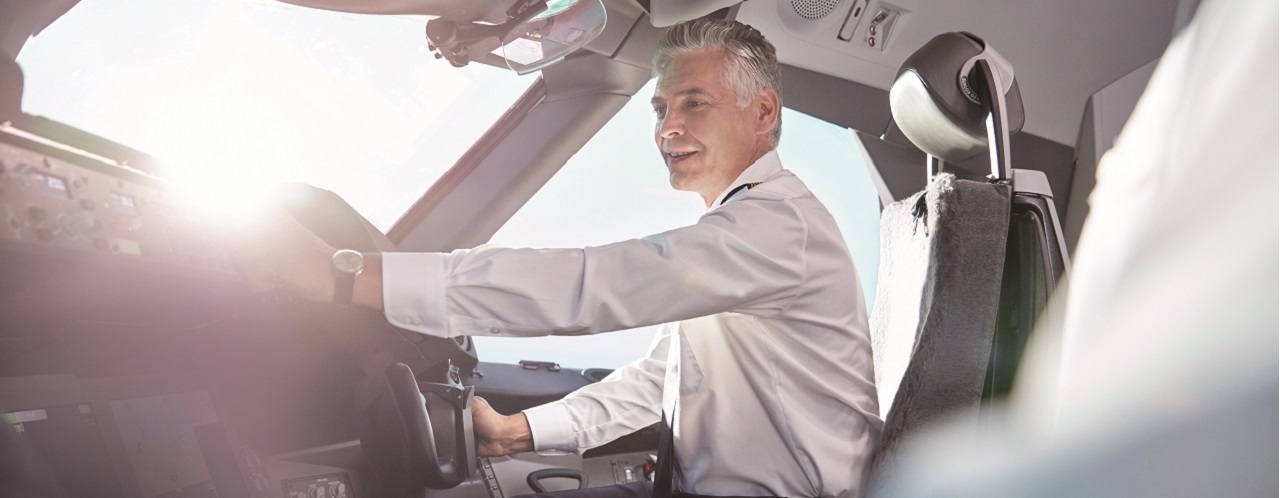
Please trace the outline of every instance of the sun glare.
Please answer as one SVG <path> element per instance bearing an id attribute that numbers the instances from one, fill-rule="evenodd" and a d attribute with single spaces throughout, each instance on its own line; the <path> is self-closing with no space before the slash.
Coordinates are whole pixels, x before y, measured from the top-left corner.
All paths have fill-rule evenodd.
<path id="1" fill-rule="evenodd" d="M 181 197 L 178 202 L 188 211 L 209 222 L 238 225 L 261 216 L 271 208 L 271 184 L 252 182 L 232 182 L 207 179 L 180 180 L 177 184 Z"/>
<path id="2" fill-rule="evenodd" d="M 71 12 L 26 45 L 18 60 L 27 76 L 23 111 L 51 118 L 145 151 L 172 166 L 158 174 L 179 184 L 191 202 L 218 212 L 242 211 L 258 204 L 247 200 L 283 182 L 303 182 L 337 193 L 384 231 L 500 116 L 533 80 L 479 64 L 457 69 L 431 57 L 423 32 L 424 18 L 336 13 L 259 0 L 82 0 Z"/>

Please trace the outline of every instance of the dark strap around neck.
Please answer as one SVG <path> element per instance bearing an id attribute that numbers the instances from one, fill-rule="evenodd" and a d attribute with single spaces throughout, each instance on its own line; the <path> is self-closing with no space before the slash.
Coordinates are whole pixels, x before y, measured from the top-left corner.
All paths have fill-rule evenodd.
<path id="1" fill-rule="evenodd" d="M 673 435 L 673 430 L 663 412 L 662 425 L 662 431 L 660 436 L 657 461 L 654 477 L 653 498 L 671 498 L 673 489 L 675 462 Z"/>
<path id="2" fill-rule="evenodd" d="M 751 183 L 745 183 L 740 185 L 736 187 L 732 190 L 721 200 L 720 205 L 722 205 L 734 195 L 740 191 L 745 189 L 748 190 L 760 184 L 762 182 L 755 182 Z"/>

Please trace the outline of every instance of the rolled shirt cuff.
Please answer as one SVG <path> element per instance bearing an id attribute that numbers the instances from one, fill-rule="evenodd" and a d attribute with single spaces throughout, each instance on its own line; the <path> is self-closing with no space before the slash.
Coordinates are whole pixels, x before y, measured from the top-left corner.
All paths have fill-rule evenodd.
<path id="1" fill-rule="evenodd" d="M 530 427 L 535 453 L 542 455 L 561 455 L 578 452 L 578 448 L 570 421 L 570 415 L 566 406 L 561 402 L 553 402 L 523 411 Z"/>
<path id="2" fill-rule="evenodd" d="M 450 337 L 445 314 L 445 270 L 447 254 L 439 253 L 382 253 L 383 308 L 386 318 L 392 325 L 411 331 L 437 337 Z"/>

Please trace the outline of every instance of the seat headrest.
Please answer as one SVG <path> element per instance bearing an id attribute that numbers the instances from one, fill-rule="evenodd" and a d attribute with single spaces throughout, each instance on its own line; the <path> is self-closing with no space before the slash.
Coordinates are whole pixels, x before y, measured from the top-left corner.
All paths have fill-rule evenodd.
<path id="1" fill-rule="evenodd" d="M 14 120 L 21 112 L 21 103 L 24 80 L 23 72 L 19 65 L 0 51 L 0 121 Z"/>
<path id="2" fill-rule="evenodd" d="M 986 91 L 984 78 L 976 71 L 978 60 L 985 59 L 1000 73 L 1007 106 L 1009 134 L 1022 129 L 1025 118 L 1023 106 L 1011 65 L 981 39 L 969 33 L 953 32 L 936 36 L 904 61 L 890 90 L 891 111 L 898 128 L 922 151 L 948 162 L 956 162 L 968 159 L 987 149 L 987 138 L 985 122 L 987 111 L 982 101 Z"/>

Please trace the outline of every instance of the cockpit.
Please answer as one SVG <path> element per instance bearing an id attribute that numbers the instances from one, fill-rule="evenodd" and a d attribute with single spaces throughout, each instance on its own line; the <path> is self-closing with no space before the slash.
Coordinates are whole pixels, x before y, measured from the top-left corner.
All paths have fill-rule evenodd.
<path id="1" fill-rule="evenodd" d="M 861 490 L 866 496 L 910 495 L 911 459 L 945 420 L 997 427 L 1003 408 L 1037 396 L 1019 392 L 1070 366 L 1061 338 L 1066 290 L 1106 152 L 1115 144 L 1170 45 L 1205 7 L 1197 0 L 954 3 L 944 0 L 485 0 L 219 0 L 0 0 L 0 410 L 7 426 L 0 443 L 19 463 L 0 469 L 16 496 L 335 498 L 411 496 L 489 498 L 653 480 L 663 430 L 656 424 L 579 454 L 477 457 L 470 409 L 477 396 L 505 415 L 552 402 L 645 356 L 658 325 L 593 335 L 431 337 L 396 326 L 378 311 L 308 301 L 283 290 L 248 290 L 224 234 L 270 213 L 286 213 L 331 245 L 367 252 L 447 252 L 487 245 L 526 248 L 595 247 L 695 224 L 707 210 L 698 195 L 673 190 L 654 140 L 654 49 L 669 26 L 697 18 L 729 19 L 755 27 L 776 46 L 783 91 L 778 153 L 830 212 L 855 267 L 860 309 L 871 315 L 883 442 L 868 470 L 880 483 Z M 1270 190 L 1269 235 L 1274 248 L 1275 190 Z M 1248 363 L 1273 365 L 1274 355 Z M 1275 478 L 1275 464 L 1258 473 Z"/>

